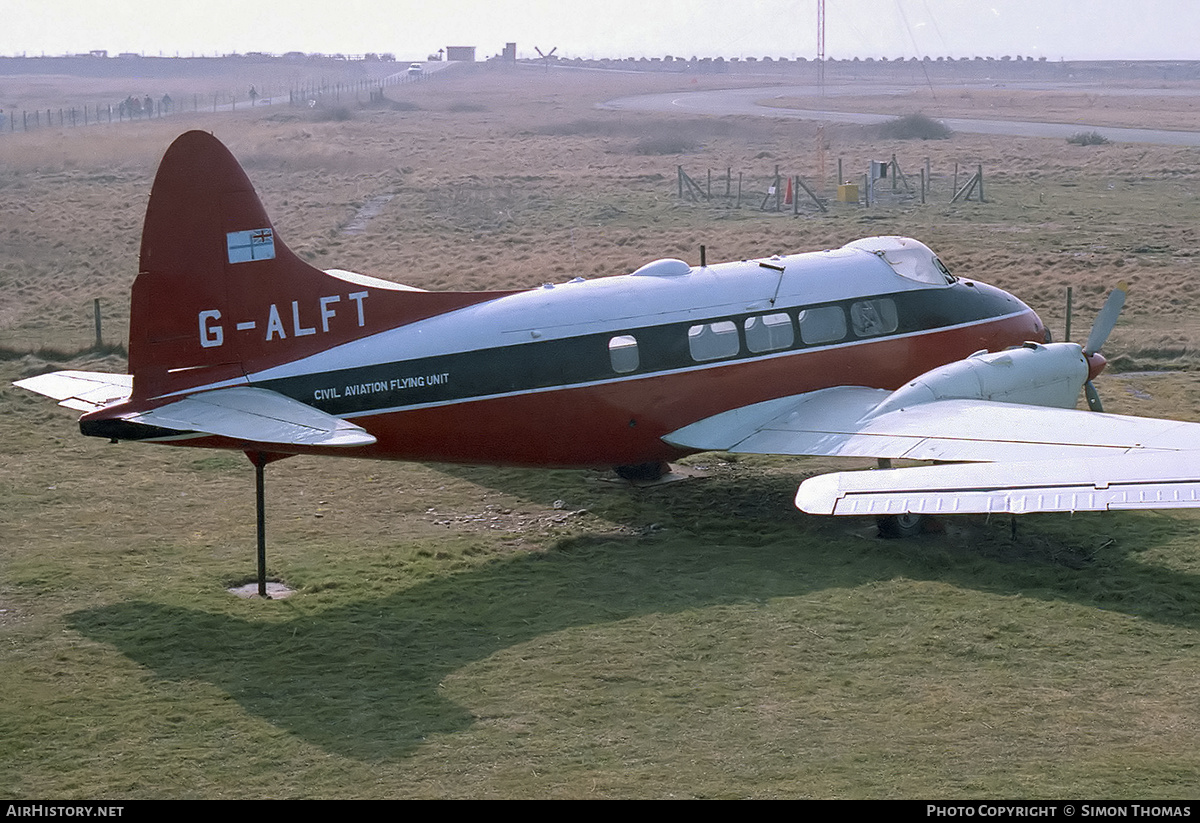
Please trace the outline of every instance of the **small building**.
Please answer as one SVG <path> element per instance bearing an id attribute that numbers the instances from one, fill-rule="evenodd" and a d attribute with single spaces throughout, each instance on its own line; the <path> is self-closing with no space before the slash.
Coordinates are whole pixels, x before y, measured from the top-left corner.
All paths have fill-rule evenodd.
<path id="1" fill-rule="evenodd" d="M 475 62 L 475 46 L 446 46 L 446 61 Z"/>

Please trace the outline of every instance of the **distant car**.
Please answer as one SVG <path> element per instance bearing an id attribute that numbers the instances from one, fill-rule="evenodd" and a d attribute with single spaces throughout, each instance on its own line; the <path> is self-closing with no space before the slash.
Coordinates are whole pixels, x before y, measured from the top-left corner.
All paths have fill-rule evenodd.
<path id="1" fill-rule="evenodd" d="M 408 75 L 413 76 L 418 76 L 423 74 L 423 68 L 422 64 L 418 62 L 415 62 L 410 64 L 407 70 Z"/>

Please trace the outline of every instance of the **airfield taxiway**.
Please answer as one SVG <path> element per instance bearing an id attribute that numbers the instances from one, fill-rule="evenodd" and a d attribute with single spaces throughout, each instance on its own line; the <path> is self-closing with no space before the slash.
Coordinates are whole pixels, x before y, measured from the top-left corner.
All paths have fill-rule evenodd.
<path id="1" fill-rule="evenodd" d="M 840 88 L 807 86 L 761 87 L 648 94 L 622 97 L 599 104 L 598 108 L 618 111 L 665 112 L 723 116 L 750 116 L 810 120 L 863 125 L 875 125 L 894 119 L 894 115 L 871 113 L 789 108 L 771 104 L 775 100 L 847 93 L 864 94 L 862 86 Z M 937 118 L 953 131 L 968 133 L 1022 137 L 1067 138 L 1082 131 L 1099 130 L 1109 141 L 1179 146 L 1200 146 L 1200 132 L 1096 126 L 1084 123 L 1064 123 L 968 118 Z M 872 89 L 873 93 L 902 93 L 912 88 L 887 86 Z"/>

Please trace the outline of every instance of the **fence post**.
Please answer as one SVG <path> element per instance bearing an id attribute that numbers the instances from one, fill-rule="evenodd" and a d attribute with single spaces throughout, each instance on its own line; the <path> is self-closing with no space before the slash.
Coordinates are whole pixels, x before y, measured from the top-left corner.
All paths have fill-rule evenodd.
<path id="1" fill-rule="evenodd" d="M 1066 298 L 1066 312 L 1065 327 L 1064 342 L 1070 342 L 1071 336 L 1071 326 L 1072 308 L 1073 288 L 1067 285 Z"/>
<path id="2" fill-rule="evenodd" d="M 95 335 L 96 337 L 95 344 L 98 349 L 103 346 L 101 313 L 100 310 L 100 302 L 99 298 L 95 298 L 93 302 L 95 329 Z"/>

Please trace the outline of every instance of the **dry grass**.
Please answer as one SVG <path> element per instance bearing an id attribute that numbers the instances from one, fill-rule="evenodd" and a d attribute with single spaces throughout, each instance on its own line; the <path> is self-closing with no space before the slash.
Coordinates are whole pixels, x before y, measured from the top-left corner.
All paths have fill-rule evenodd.
<path id="1" fill-rule="evenodd" d="M 849 127 L 595 112 L 597 100 L 672 87 L 678 77 L 494 72 L 393 90 L 391 103 L 354 109 L 351 120 L 314 122 L 301 110 L 257 111 L 1 137 L 0 204 L 0 403 L 6 471 L 0 484 L 0 662 L 6 674 L 0 797 L 526 796 L 987 797 L 1037 796 L 1192 797 L 1199 786 L 1195 518 L 1187 514 L 1025 518 L 1014 542 L 1004 521 L 957 523 L 946 536 L 880 545 L 868 524 L 803 517 L 788 502 L 801 477 L 841 463 L 694 457 L 708 479 L 634 494 L 585 473 L 461 469 L 294 459 L 270 468 L 270 569 L 302 592 L 282 603 L 239 602 L 222 591 L 252 571 L 252 477 L 241 456 L 103 443 L 76 435 L 72 415 L 8 384 L 53 365 L 54 352 L 91 345 L 91 298 L 103 299 L 109 339 L 122 339 L 144 205 L 158 157 L 179 130 L 209 128 L 243 160 L 283 238 L 307 259 L 434 288 L 497 288 L 626 272 L 655 257 L 730 259 L 838 245 L 865 234 L 906 233 L 929 242 L 955 271 L 1018 293 L 1059 331 L 1065 286 L 1074 286 L 1079 338 L 1115 279 L 1132 282 L 1130 305 L 1106 352 L 1117 365 L 1171 374 L 1104 374 L 1099 386 L 1111 411 L 1197 418 L 1200 324 L 1196 318 L 1200 167 L 1193 149 L 964 136 L 916 145 Z M 907 173 L 930 161 L 934 196 L 924 208 L 910 198 L 799 219 L 756 210 L 776 164 L 831 193 L 838 158 L 850 176 L 894 153 Z M 676 200 L 675 163 L 722 193 L 725 169 L 745 174 L 746 205 Z M 984 166 L 988 202 L 948 206 L 956 167 Z M 700 145 L 682 159 L 630 151 L 641 136 L 686 134 Z M 342 232 L 364 205 L 391 194 L 360 236 Z M 121 369 L 120 355 L 80 355 L 72 367 Z"/>
<path id="2" fill-rule="evenodd" d="M 1193 86 L 1163 83 L 1158 89 L 1122 84 L 1117 80 L 1106 85 L 1083 84 L 1082 91 L 1065 91 L 1048 88 L 1040 89 L 1004 88 L 1002 83 L 967 85 L 939 85 L 932 89 L 919 87 L 877 94 L 868 86 L 860 93 L 841 93 L 842 89 L 824 97 L 790 97 L 769 98 L 770 105 L 796 109 L 876 112 L 901 116 L 918 110 L 933 118 L 969 118 L 1023 120 L 1119 127 L 1200 130 L 1200 107 Z"/>

